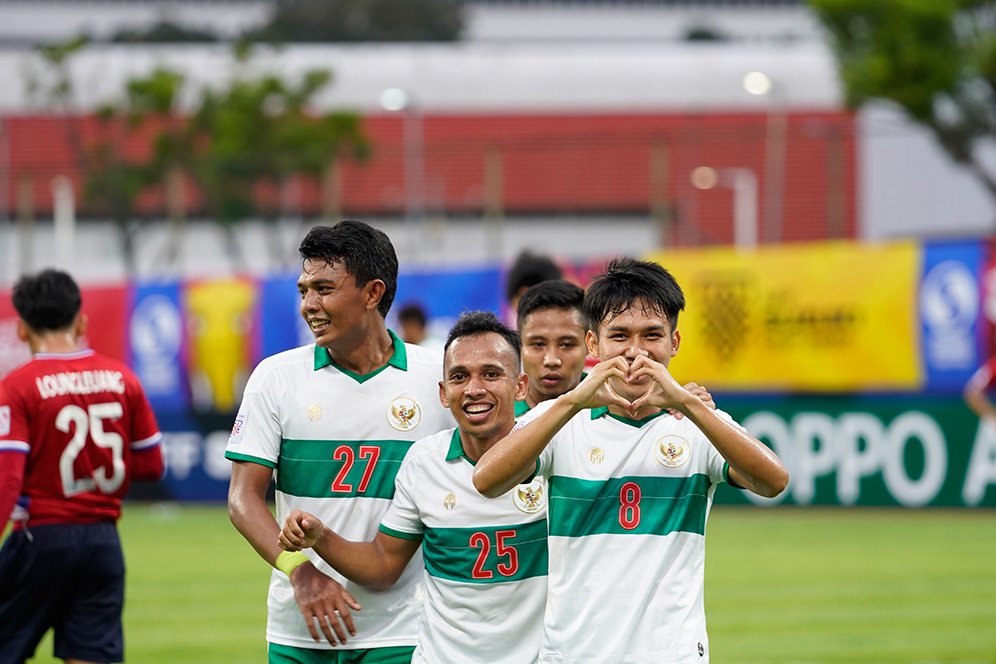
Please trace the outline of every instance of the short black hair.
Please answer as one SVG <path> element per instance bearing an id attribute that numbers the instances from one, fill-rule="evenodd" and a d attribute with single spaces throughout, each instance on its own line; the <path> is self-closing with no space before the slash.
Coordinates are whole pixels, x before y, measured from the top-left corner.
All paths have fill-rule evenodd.
<path id="1" fill-rule="evenodd" d="M 590 328 L 597 333 L 599 326 L 607 317 L 619 315 L 639 301 L 651 308 L 654 312 L 667 318 L 671 326 L 671 333 L 677 330 L 679 312 L 685 308 L 684 294 L 674 277 L 663 267 L 656 263 L 628 258 L 616 258 L 609 263 L 605 272 L 595 277 L 585 295 L 584 307 Z"/>
<path id="2" fill-rule="evenodd" d="M 584 299 L 584 290 L 575 284 L 564 280 L 557 279 L 542 282 L 531 287 L 524 293 L 519 301 L 517 309 L 517 322 L 520 334 L 526 317 L 535 311 L 550 308 L 568 310 L 575 310 L 584 317 L 583 303 Z"/>
<path id="3" fill-rule="evenodd" d="M 516 367 L 518 367 L 521 360 L 521 339 L 518 333 L 507 326 L 493 313 L 486 311 L 470 311 L 462 313 L 448 334 L 444 347 L 444 353 L 448 350 L 451 344 L 458 338 L 492 332 L 501 335 L 513 349 L 516 359 Z"/>
<path id="4" fill-rule="evenodd" d="M 385 283 L 385 292 L 378 305 L 378 311 L 386 318 L 397 291 L 398 262 L 395 250 L 388 236 L 383 232 L 363 222 L 348 219 L 340 221 L 333 226 L 321 225 L 313 227 L 300 243 L 299 252 L 303 262 L 307 260 L 323 260 L 329 263 L 342 262 L 347 273 L 353 276 L 358 286 L 363 286 L 371 280 L 378 279 Z"/>
<path id="5" fill-rule="evenodd" d="M 12 299 L 13 305 L 19 316 L 30 329 L 36 332 L 57 331 L 69 328 L 80 311 L 82 300 L 80 289 L 75 281 L 68 273 L 53 269 L 46 269 L 34 275 L 22 275 L 15 284 L 12 290 Z"/>
<path id="6" fill-rule="evenodd" d="M 509 270 L 506 283 L 506 300 L 510 302 L 522 290 L 544 281 L 561 279 L 563 275 L 561 268 L 549 257 L 544 255 L 534 254 L 528 251 L 521 252 Z"/>
<path id="7" fill-rule="evenodd" d="M 400 309 L 397 315 L 399 322 L 410 321 L 416 322 L 423 327 L 428 323 L 428 318 L 424 308 L 418 303 L 413 302 L 407 304 Z"/>

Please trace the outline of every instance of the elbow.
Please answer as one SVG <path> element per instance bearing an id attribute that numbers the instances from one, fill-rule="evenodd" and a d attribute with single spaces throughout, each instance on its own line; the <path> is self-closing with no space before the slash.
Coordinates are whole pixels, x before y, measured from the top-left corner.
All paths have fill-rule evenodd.
<path id="1" fill-rule="evenodd" d="M 783 467 L 779 467 L 769 480 L 757 490 L 757 494 L 767 498 L 774 498 L 781 494 L 787 488 L 789 480 L 789 472 Z"/>
<path id="2" fill-rule="evenodd" d="M 472 479 L 475 489 L 481 494 L 489 498 L 494 498 L 500 496 L 501 494 L 489 479 L 485 473 L 481 471 L 481 467 L 479 464 L 474 471 Z"/>

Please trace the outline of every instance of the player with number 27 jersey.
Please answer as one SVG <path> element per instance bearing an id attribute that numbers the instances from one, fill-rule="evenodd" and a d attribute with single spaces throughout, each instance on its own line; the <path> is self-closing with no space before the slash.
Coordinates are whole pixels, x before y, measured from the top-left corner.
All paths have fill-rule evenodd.
<path id="1" fill-rule="evenodd" d="M 0 392 L 0 453 L 7 457 L 0 481 L 0 513 L 5 521 L 17 503 L 14 528 L 60 523 L 87 523 L 118 520 L 122 500 L 132 480 L 160 480 L 164 468 L 160 444 L 161 437 L 153 411 L 135 375 L 122 363 L 89 350 L 68 353 L 37 353 L 34 358 L 5 377 Z"/>

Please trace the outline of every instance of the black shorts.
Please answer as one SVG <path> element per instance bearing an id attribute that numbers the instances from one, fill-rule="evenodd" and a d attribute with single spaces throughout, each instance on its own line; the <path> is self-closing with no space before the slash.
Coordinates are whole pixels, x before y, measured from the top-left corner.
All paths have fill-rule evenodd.
<path id="1" fill-rule="evenodd" d="M 0 664 L 20 664 L 33 655 L 38 643 L 50 627 L 54 629 L 54 657 L 64 659 L 70 658 L 101 662 L 123 662 L 123 636 L 121 619 L 124 597 L 125 569 L 122 550 L 115 523 L 106 522 L 94 524 L 65 524 L 30 527 L 30 535 L 24 530 L 11 533 L 0 552 L 0 645 Z"/>

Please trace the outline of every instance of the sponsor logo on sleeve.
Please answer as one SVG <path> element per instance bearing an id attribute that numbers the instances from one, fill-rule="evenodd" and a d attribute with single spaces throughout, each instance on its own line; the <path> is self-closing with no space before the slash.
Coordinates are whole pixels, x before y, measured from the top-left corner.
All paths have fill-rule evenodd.
<path id="1" fill-rule="evenodd" d="M 9 435 L 11 428 L 11 414 L 9 406 L 0 406 L 0 436 L 4 436 Z"/>
<path id="2" fill-rule="evenodd" d="M 246 426 L 248 418 L 248 413 L 242 412 L 240 410 L 234 422 L 229 440 L 232 444 L 237 444 L 241 442 Z"/>

